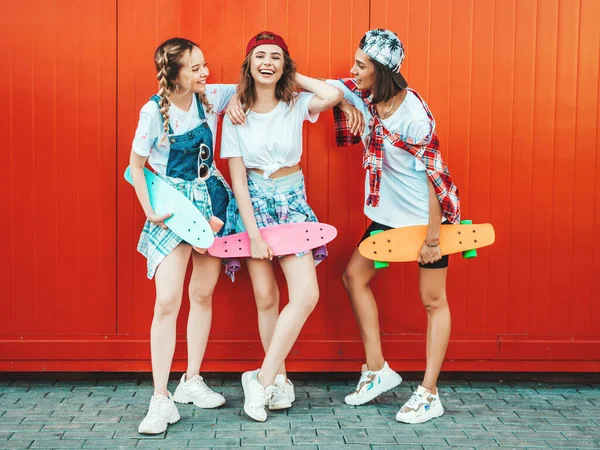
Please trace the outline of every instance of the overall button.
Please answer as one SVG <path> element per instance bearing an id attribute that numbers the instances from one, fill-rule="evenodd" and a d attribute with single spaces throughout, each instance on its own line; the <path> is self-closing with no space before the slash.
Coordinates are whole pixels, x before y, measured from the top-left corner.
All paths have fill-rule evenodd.
<path id="1" fill-rule="evenodd" d="M 208 123 L 204 122 L 203 125 L 204 128 L 208 128 L 209 127 Z"/>
<path id="2" fill-rule="evenodd" d="M 170 141 L 172 144 L 175 143 L 175 138 L 171 138 Z"/>

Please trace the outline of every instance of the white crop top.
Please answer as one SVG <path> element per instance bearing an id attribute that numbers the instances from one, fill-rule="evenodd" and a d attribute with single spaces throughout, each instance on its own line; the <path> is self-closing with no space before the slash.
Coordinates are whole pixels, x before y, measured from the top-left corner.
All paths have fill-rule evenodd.
<path id="1" fill-rule="evenodd" d="M 302 151 L 302 126 L 304 121 L 308 120 L 313 124 L 318 118 L 320 114 L 309 114 L 308 105 L 314 94 L 309 92 L 303 92 L 296 95 L 295 101 L 289 106 L 281 101 L 274 109 L 266 113 L 249 112 L 244 125 L 233 125 L 226 115 L 223 121 L 221 149 L 220 154 L 221 158 L 242 157 L 246 168 L 256 168 L 264 171 L 263 177 L 267 178 L 281 168 L 286 167 L 292 167 L 300 162 Z"/>

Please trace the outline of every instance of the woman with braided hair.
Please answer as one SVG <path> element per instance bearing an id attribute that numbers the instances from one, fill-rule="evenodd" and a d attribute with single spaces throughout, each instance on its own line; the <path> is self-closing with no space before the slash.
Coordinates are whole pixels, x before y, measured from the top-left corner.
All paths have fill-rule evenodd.
<path id="1" fill-rule="evenodd" d="M 160 90 L 142 108 L 130 158 L 131 173 L 138 198 L 147 218 L 138 245 L 138 251 L 147 258 L 147 277 L 155 279 L 156 295 L 154 314 L 151 329 L 151 353 L 154 390 L 148 413 L 139 426 L 139 433 L 156 434 L 164 432 L 169 424 L 175 423 L 180 418 L 175 402 L 192 403 L 199 408 L 214 408 L 223 404 L 225 399 L 206 385 L 199 373 L 207 343 L 212 318 L 212 295 L 220 273 L 221 260 L 192 250 L 191 246 L 166 227 L 164 222 L 171 214 L 157 215 L 151 207 L 143 170 L 146 161 L 159 176 L 187 196 L 209 220 L 215 215 L 225 223 L 219 235 L 230 234 L 234 227 L 236 206 L 232 191 L 213 162 L 217 114 L 223 111 L 235 95 L 236 85 L 207 85 L 208 68 L 203 53 L 197 45 L 187 39 L 173 38 L 160 45 L 155 52 L 155 62 Z M 190 307 L 187 330 L 188 366 L 173 396 L 166 390 L 176 342 L 176 322 L 182 299 L 186 270 L 191 256 L 193 269 L 189 285 Z"/>

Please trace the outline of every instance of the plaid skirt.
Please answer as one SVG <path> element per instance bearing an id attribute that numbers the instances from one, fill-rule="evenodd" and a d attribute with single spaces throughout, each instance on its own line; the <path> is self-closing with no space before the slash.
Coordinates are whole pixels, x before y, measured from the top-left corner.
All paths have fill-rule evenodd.
<path id="1" fill-rule="evenodd" d="M 305 190 L 304 177 L 301 171 L 279 178 L 266 178 L 249 169 L 247 177 L 249 194 L 258 228 L 263 228 L 280 224 L 308 222 L 319 222 L 312 208 L 308 205 Z M 246 231 L 240 215 L 237 219 L 236 232 Z M 310 252 L 303 252 L 295 255 L 300 257 Z"/>
<path id="2" fill-rule="evenodd" d="M 147 259 L 147 277 L 152 280 L 158 266 L 183 240 L 168 228 L 164 229 L 157 225 L 146 220 L 136 249 Z M 205 182 L 193 180 L 188 181 L 177 178 L 172 178 L 162 174 L 157 174 L 191 200 L 198 209 L 203 213 L 204 217 L 208 220 L 214 215 L 209 190 Z M 211 177 L 215 177 L 223 184 L 229 199 L 225 223 L 219 235 L 228 235 L 234 233 L 238 207 L 231 189 L 214 163 L 211 167 Z M 232 274 L 226 272 L 232 279 Z"/>

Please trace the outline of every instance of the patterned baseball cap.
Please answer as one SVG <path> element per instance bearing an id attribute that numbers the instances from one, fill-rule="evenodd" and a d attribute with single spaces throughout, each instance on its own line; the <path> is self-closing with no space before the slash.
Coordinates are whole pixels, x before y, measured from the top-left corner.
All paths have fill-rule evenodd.
<path id="1" fill-rule="evenodd" d="M 404 89 L 408 86 L 406 81 L 400 72 L 401 66 L 405 56 L 403 44 L 395 33 L 389 30 L 381 29 L 374 29 L 367 32 L 361 41 L 360 49 L 366 53 L 370 58 L 378 62 L 392 71 L 394 81 L 399 88 Z"/>

